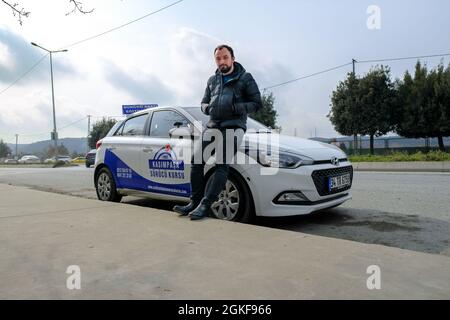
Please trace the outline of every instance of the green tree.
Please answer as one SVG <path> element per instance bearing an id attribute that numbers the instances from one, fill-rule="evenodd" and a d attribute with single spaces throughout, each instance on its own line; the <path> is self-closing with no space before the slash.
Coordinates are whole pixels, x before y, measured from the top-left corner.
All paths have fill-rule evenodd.
<path id="1" fill-rule="evenodd" d="M 0 140 L 0 158 L 3 157 L 7 157 L 10 153 L 11 155 L 11 150 L 5 142 L 1 139 Z"/>
<path id="2" fill-rule="evenodd" d="M 348 73 L 347 78 L 339 83 L 336 89 L 332 92 L 331 103 L 331 110 L 327 116 L 333 125 L 336 131 L 343 135 L 349 136 L 354 135 L 354 148 L 357 144 L 357 134 L 363 131 L 365 129 L 362 125 L 362 113 L 363 107 L 361 102 L 360 85 L 361 80 L 352 73 Z"/>
<path id="3" fill-rule="evenodd" d="M 374 137 L 383 135 L 393 130 L 394 122 L 393 107 L 396 96 L 394 85 L 391 80 L 389 67 L 380 66 L 372 69 L 365 75 L 361 79 L 359 84 L 360 88 L 359 93 L 360 93 L 361 109 L 360 119 L 362 127 L 359 133 L 370 136 L 370 153 L 374 155 Z"/>
<path id="4" fill-rule="evenodd" d="M 435 69 L 428 71 L 427 65 L 423 65 L 418 61 L 415 68 L 415 73 L 413 78 L 408 72 L 405 72 L 403 80 L 398 80 L 396 84 L 398 95 L 396 102 L 397 115 L 396 124 L 396 132 L 402 136 L 412 138 L 427 138 L 437 137 L 440 151 L 445 151 L 445 147 L 443 141 L 443 137 L 450 135 L 450 64 L 445 70 L 442 63 Z"/>
<path id="5" fill-rule="evenodd" d="M 268 94 L 263 94 L 261 98 L 262 98 L 262 108 L 257 112 L 251 115 L 251 119 L 252 118 L 258 121 L 266 126 L 276 129 L 280 128 L 276 126 L 276 120 L 278 116 L 277 112 L 274 107 L 275 103 L 275 98 L 272 92 Z"/>
<path id="6" fill-rule="evenodd" d="M 89 136 L 89 147 L 92 149 L 96 147 L 96 145 L 97 141 L 105 137 L 108 132 L 114 126 L 117 121 L 114 119 L 109 119 L 103 118 L 103 119 L 95 123 L 93 126 Z"/>

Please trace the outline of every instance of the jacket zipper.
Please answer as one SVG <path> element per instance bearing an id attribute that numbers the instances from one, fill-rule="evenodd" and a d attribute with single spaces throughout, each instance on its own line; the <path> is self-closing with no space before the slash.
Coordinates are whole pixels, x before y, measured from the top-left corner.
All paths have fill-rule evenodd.
<path id="1" fill-rule="evenodd" d="M 221 99 L 223 91 L 224 84 L 223 83 L 223 75 L 219 73 L 220 81 L 220 86 L 219 97 L 218 106 L 220 111 L 219 112 L 221 118 L 223 118 L 223 111 L 221 107 Z M 238 76 L 234 78 L 229 80 L 227 83 L 227 84 L 233 81 L 235 81 L 239 78 L 239 74 Z"/>
<path id="2" fill-rule="evenodd" d="M 223 111 L 221 107 L 221 100 L 223 89 L 223 78 L 222 74 L 219 74 L 220 80 L 220 86 L 219 97 L 218 106 L 220 117 L 221 118 L 223 118 Z"/>

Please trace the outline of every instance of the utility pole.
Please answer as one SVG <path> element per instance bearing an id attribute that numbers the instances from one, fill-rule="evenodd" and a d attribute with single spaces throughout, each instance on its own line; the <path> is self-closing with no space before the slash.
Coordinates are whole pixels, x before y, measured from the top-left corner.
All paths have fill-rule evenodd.
<path id="1" fill-rule="evenodd" d="M 358 138 L 357 134 L 354 134 L 354 149 L 355 151 L 358 150 Z M 356 60 L 352 58 L 353 75 L 354 76 L 356 76 L 355 71 L 355 63 L 357 62 Z"/>
<path id="2" fill-rule="evenodd" d="M 89 143 L 90 127 L 90 123 L 91 115 L 86 116 L 88 117 L 88 125 L 87 140 L 87 152 L 89 152 L 90 148 Z"/>
<path id="3" fill-rule="evenodd" d="M 17 161 L 18 159 L 18 136 L 20 135 L 16 134 L 15 135 L 16 139 L 15 150 L 15 157 L 14 157 Z"/>
<path id="4" fill-rule="evenodd" d="M 55 159 L 56 160 L 58 160 L 58 139 L 56 125 L 55 105 L 54 94 L 53 74 L 52 61 L 52 53 L 50 50 L 50 60 L 51 78 L 52 98 L 53 117 L 54 131 L 53 129 L 54 137 Z"/>
<path id="5" fill-rule="evenodd" d="M 53 116 L 53 130 L 52 137 L 54 141 L 55 154 L 55 158 L 57 161 L 58 157 L 58 136 L 56 126 L 55 104 L 54 91 L 53 77 L 52 56 L 53 53 L 63 52 L 67 52 L 67 49 L 63 50 L 57 50 L 55 51 L 49 50 L 41 46 L 40 46 L 33 42 L 31 42 L 31 45 L 38 47 L 43 50 L 46 51 L 50 54 L 50 61 L 51 81 L 52 96 Z"/>

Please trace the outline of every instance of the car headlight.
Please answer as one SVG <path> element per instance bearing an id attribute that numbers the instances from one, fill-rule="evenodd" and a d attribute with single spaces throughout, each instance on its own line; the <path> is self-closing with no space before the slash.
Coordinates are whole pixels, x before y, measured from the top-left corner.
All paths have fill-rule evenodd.
<path id="1" fill-rule="evenodd" d="M 310 158 L 303 155 L 295 154 L 290 152 L 282 151 L 277 152 L 262 150 L 257 151 L 257 162 L 263 166 L 268 167 L 282 168 L 286 168 L 293 169 L 303 165 L 310 165 L 314 163 L 314 160 Z"/>

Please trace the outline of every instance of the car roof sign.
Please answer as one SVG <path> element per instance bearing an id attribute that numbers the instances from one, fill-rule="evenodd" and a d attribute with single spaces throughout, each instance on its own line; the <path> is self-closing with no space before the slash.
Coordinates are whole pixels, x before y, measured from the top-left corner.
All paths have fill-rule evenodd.
<path id="1" fill-rule="evenodd" d="M 144 110 L 149 108 L 153 108 L 158 107 L 158 104 L 139 104 L 137 105 L 122 105 L 122 111 L 123 115 L 130 115 L 136 112 Z"/>

